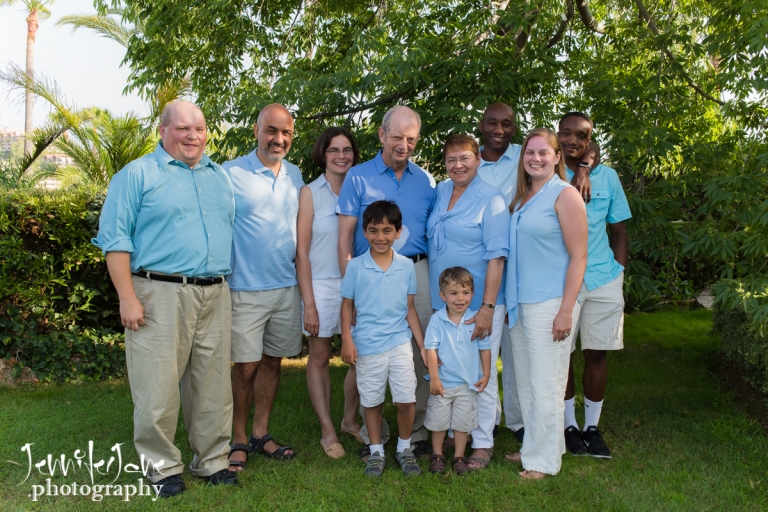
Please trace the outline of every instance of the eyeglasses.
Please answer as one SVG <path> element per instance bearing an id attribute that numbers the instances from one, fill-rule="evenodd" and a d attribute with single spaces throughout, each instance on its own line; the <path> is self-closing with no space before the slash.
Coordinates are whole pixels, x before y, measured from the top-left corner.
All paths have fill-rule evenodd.
<path id="1" fill-rule="evenodd" d="M 447 166 L 455 166 L 459 161 L 463 165 L 467 165 L 474 159 L 471 157 L 467 156 L 463 156 L 463 157 L 456 159 L 458 158 L 449 158 L 445 160 L 446 167 Z"/>
<path id="2" fill-rule="evenodd" d="M 334 156 L 338 156 L 339 154 L 343 152 L 343 154 L 348 156 L 354 154 L 354 150 L 350 147 L 346 147 L 342 149 L 341 149 L 335 147 L 331 148 L 327 148 L 326 153 L 331 155 Z"/>

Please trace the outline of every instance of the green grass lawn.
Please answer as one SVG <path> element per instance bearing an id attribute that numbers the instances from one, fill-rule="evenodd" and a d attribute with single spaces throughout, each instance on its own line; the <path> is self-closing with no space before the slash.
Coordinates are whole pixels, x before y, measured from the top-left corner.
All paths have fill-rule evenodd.
<path id="1" fill-rule="evenodd" d="M 464 477 L 439 477 L 426 473 L 414 478 L 404 478 L 396 466 L 393 442 L 387 447 L 388 465 L 383 478 L 375 480 L 362 476 L 362 464 L 355 455 L 360 446 L 347 435 L 340 438 L 349 454 L 340 460 L 327 459 L 319 444 L 320 432 L 307 393 L 303 362 L 292 362 L 285 369 L 271 424 L 271 434 L 298 450 L 297 459 L 287 462 L 272 461 L 254 454 L 237 487 L 209 487 L 186 472 L 187 493 L 164 501 L 136 496 L 127 503 L 116 497 L 105 497 L 101 503 L 82 497 L 42 497 L 34 504 L 29 496 L 33 484 L 45 484 L 45 478 L 32 469 L 32 476 L 22 484 L 28 470 L 27 456 L 20 447 L 32 442 L 33 463 L 49 455 L 73 457 L 74 450 L 88 450 L 88 440 L 94 440 L 96 458 L 109 458 L 111 446 L 122 442 L 123 464 L 139 462 L 132 447 L 132 402 L 126 382 L 0 389 L 0 510 L 88 510 L 92 509 L 233 510 L 271 509 L 310 510 L 385 509 L 402 510 L 765 510 L 768 506 L 768 440 L 757 423 L 749 419 L 709 370 L 717 360 L 718 341 L 710 337 L 711 314 L 703 310 L 694 312 L 667 311 L 627 316 L 625 329 L 626 349 L 609 357 L 609 387 L 600 427 L 614 455 L 610 461 L 564 455 L 561 474 L 534 483 L 518 478 L 518 466 L 503 461 L 503 455 L 519 448 L 510 431 L 503 429 L 496 441 L 496 455 L 488 470 Z M 88 473 L 82 468 L 73 475 L 52 477 L 51 484 L 90 484 Z M 176 438 L 187 465 L 192 458 L 181 418 Z M 332 368 L 335 390 L 340 390 L 345 368 L 338 359 Z M 332 398 L 335 416 L 340 422 L 343 398 L 338 391 Z M 116 482 L 135 485 L 138 475 L 122 473 Z M 106 484 L 118 474 L 113 464 L 109 476 L 97 480 Z M 384 413 L 394 425 L 394 407 L 388 406 Z"/>

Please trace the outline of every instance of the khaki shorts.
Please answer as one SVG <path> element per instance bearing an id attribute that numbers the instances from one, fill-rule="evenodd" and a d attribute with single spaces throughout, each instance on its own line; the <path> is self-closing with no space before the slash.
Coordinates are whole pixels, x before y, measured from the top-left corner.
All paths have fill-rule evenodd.
<path id="1" fill-rule="evenodd" d="M 253 292 L 231 291 L 232 312 L 231 361 L 236 363 L 259 362 L 264 354 L 273 357 L 291 357 L 299 354 L 302 346 L 301 325 L 301 304 L 298 286 Z"/>
<path id="2" fill-rule="evenodd" d="M 582 350 L 618 350 L 623 349 L 624 304 L 623 291 L 623 272 L 616 279 L 589 292 L 583 283 L 579 296 L 581 304 L 581 310 L 578 323 L 574 332 L 579 332 Z M 571 352 L 576 350 L 576 338 L 574 335 Z"/>
<path id="3" fill-rule="evenodd" d="M 459 386 L 443 389 L 444 395 L 429 395 L 425 424 L 428 430 L 435 432 L 445 431 L 449 429 L 460 432 L 470 432 L 478 427 L 477 393 L 465 383 Z"/>
<path id="4" fill-rule="evenodd" d="M 376 407 L 384 402 L 387 382 L 389 382 L 393 403 L 416 403 L 416 377 L 414 368 L 412 347 L 410 342 L 392 348 L 380 354 L 364 356 L 358 355 L 356 363 L 357 379 L 357 385 L 360 397 L 360 404 L 366 408 Z"/>

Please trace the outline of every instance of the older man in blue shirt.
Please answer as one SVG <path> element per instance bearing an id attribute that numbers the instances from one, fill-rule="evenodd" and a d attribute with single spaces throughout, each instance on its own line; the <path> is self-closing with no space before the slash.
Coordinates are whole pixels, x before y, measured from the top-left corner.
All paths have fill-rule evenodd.
<path id="1" fill-rule="evenodd" d="M 268 432 L 269 418 L 279 383 L 281 358 L 297 355 L 301 350 L 301 306 L 295 264 L 299 191 L 304 184 L 299 168 L 286 161 L 285 157 L 290 149 L 294 132 L 294 121 L 289 111 L 283 105 L 271 104 L 260 111 L 254 130 L 259 146 L 251 153 L 228 162 L 223 166 L 231 178 L 235 194 L 236 209 L 233 232 L 233 265 L 230 286 L 232 298 L 232 360 L 235 364 L 233 379 L 234 417 L 234 442 L 230 459 L 230 470 L 240 471 L 245 467 L 247 453 L 253 450 L 274 459 L 285 460 L 294 458 L 295 454 L 291 447 L 278 444 Z M 255 408 L 250 439 L 246 437 L 246 425 L 251 405 L 255 400 Z"/>
<path id="2" fill-rule="evenodd" d="M 124 328 L 128 374 L 134 405 L 134 445 L 148 465 L 148 478 L 160 487 L 159 494 L 165 498 L 183 492 L 181 452 L 174 444 L 179 408 L 179 384 L 186 428 L 194 456 L 190 467 L 193 474 L 215 484 L 237 484 L 237 475 L 229 471 L 227 458 L 232 418 L 232 400 L 230 374 L 230 295 L 226 280 L 230 267 L 234 199 L 230 181 L 223 169 L 204 155 L 207 136 L 205 117 L 193 103 L 176 100 L 165 109 L 159 129 L 162 141 L 154 152 L 132 162 L 112 178 L 103 208 L 98 236 L 91 241 L 105 253 L 110 276 L 119 295 L 121 321 Z"/>
<path id="3" fill-rule="evenodd" d="M 403 225 L 401 236 L 393 247 L 396 252 L 411 259 L 415 264 L 418 290 L 415 299 L 415 306 L 424 331 L 432 314 L 427 255 L 426 222 L 432 208 L 435 197 L 435 181 L 432 176 L 409 160 L 419 139 L 421 120 L 416 112 L 406 106 L 398 106 L 389 110 L 384 116 L 378 132 L 382 148 L 375 158 L 350 169 L 341 190 L 336 210 L 339 218 L 339 260 L 341 272 L 345 273 L 348 261 L 368 250 L 369 246 L 363 234 L 362 222 L 364 209 L 374 201 L 386 199 L 394 201 L 402 211 Z M 431 451 L 428 441 L 428 432 L 423 425 L 429 393 L 428 385 L 423 378 L 427 371 L 419 355 L 418 347 L 414 346 L 414 365 L 417 377 L 416 410 L 412 438 L 414 454 L 418 456 L 428 455 Z M 382 441 L 386 442 L 390 434 L 385 421 L 382 426 Z M 369 444 L 366 426 L 360 431 L 364 441 Z M 369 450 L 363 449 L 360 454 L 362 458 L 367 458 Z"/>

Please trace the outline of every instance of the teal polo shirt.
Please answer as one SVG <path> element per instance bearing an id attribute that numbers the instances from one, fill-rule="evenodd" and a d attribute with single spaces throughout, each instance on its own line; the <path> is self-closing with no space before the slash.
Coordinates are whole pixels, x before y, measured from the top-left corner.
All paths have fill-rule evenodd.
<path id="1" fill-rule="evenodd" d="M 588 253 L 587 266 L 584 278 L 587 289 L 591 291 L 616 279 L 625 268 L 616 261 L 608 239 L 606 224 L 613 224 L 627 220 L 632 217 L 628 202 L 617 173 L 613 168 L 600 164 L 589 174 L 592 190 L 591 200 L 586 206 L 588 221 Z M 574 174 L 571 170 L 567 168 L 568 182 L 572 179 Z"/>
<path id="2" fill-rule="evenodd" d="M 192 168 L 180 161 L 174 159 L 164 150 L 161 141 L 154 152 L 135 160 L 114 175 L 110 183 L 99 221 L 99 233 L 91 242 L 105 253 L 112 252 L 129 252 L 131 272 L 142 270 L 193 277 L 210 277 L 230 274 L 234 198 L 230 179 L 221 167 L 204 155 L 199 163 Z"/>

